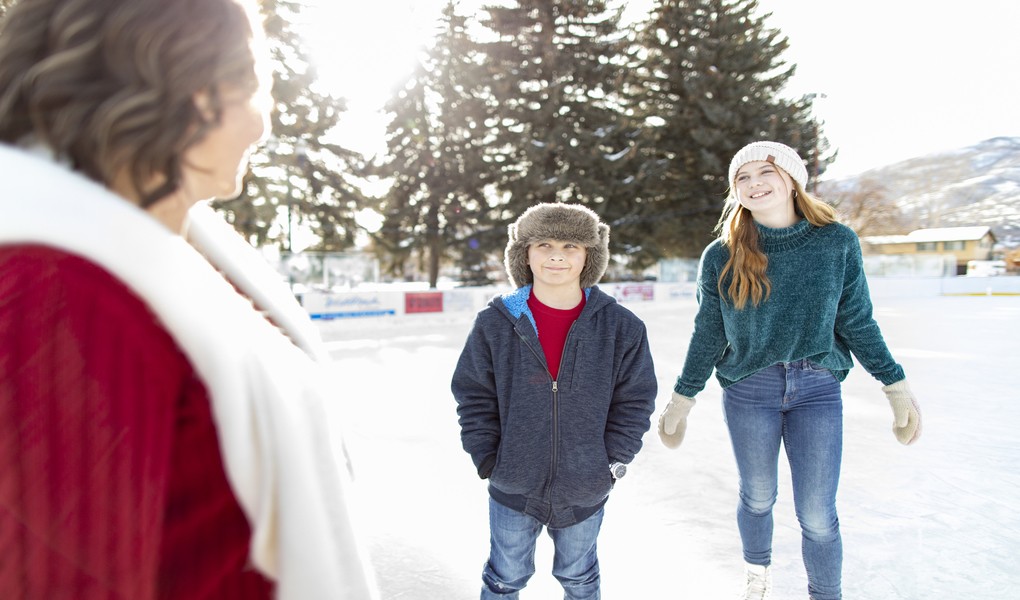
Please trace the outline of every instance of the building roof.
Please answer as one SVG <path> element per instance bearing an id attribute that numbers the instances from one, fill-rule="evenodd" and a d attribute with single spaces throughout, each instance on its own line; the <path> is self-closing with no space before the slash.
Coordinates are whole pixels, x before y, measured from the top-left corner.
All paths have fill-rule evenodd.
<path id="1" fill-rule="evenodd" d="M 932 228 L 916 230 L 904 235 L 870 236 L 862 238 L 864 242 L 875 245 L 906 243 L 941 242 L 948 241 L 968 241 L 979 240 L 988 235 L 992 235 L 989 226 L 971 226 L 967 227 Z"/>

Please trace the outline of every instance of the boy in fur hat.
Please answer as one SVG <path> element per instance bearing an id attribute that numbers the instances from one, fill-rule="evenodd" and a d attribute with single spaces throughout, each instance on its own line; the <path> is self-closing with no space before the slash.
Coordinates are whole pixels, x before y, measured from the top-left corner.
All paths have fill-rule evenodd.
<path id="1" fill-rule="evenodd" d="M 532 206 L 510 228 L 504 263 L 515 290 L 492 300 L 478 315 L 452 378 L 452 390 L 457 402 L 462 442 L 482 479 L 488 479 L 491 551 L 483 570 L 481 598 L 516 598 L 534 572 L 534 551 L 537 538 L 544 526 L 555 543 L 553 571 L 569 599 L 599 599 L 600 581 L 596 542 L 609 492 L 642 446 L 642 436 L 649 428 L 657 387 L 644 324 L 637 317 L 595 286 L 607 268 L 609 228 L 593 211 L 578 205 L 551 203 Z"/>

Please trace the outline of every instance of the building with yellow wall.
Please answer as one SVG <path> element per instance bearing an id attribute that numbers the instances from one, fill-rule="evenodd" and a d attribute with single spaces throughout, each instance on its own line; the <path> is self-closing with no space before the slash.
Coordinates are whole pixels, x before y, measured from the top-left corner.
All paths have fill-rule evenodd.
<path id="1" fill-rule="evenodd" d="M 967 262 L 971 260 L 988 260 L 992 258 L 992 252 L 996 239 L 989 226 L 971 226 L 967 227 L 933 228 L 916 230 L 904 235 L 868 236 L 861 238 L 863 253 L 873 255 L 915 255 L 920 256 L 943 255 L 954 255 L 958 274 L 965 274 Z"/>

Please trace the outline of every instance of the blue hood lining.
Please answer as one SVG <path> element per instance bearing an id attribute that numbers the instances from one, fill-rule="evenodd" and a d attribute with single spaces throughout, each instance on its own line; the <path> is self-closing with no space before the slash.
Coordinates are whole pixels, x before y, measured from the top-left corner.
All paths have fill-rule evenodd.
<path id="1" fill-rule="evenodd" d="M 533 286 L 531 283 L 499 296 L 503 303 L 514 319 L 519 319 L 522 315 L 526 315 L 531 323 L 535 331 L 537 337 L 538 333 L 537 324 L 527 302 L 530 297 Z M 592 288 L 583 288 L 586 302 L 587 302 Z"/>

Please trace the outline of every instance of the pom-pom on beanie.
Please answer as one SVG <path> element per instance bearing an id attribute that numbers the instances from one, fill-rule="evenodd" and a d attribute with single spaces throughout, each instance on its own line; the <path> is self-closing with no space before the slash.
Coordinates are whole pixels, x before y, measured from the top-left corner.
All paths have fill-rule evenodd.
<path id="1" fill-rule="evenodd" d="M 736 153 L 730 163 L 728 184 L 732 187 L 736 174 L 740 167 L 749 162 L 758 161 L 764 161 L 773 163 L 781 168 L 804 189 L 807 189 L 808 172 L 802 159 L 794 149 L 781 143 L 769 141 L 759 141 L 748 144 Z"/>
<path id="2" fill-rule="evenodd" d="M 531 206 L 513 223 L 508 226 L 509 239 L 505 252 L 505 269 L 512 285 L 520 287 L 533 283 L 533 274 L 528 263 L 528 248 L 531 243 L 543 240 L 552 240 L 578 243 L 586 248 L 586 261 L 579 280 L 581 289 L 592 287 L 599 281 L 607 269 L 609 260 L 609 226 L 601 221 L 596 213 L 582 205 L 559 203 L 545 203 Z"/>

